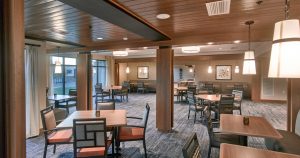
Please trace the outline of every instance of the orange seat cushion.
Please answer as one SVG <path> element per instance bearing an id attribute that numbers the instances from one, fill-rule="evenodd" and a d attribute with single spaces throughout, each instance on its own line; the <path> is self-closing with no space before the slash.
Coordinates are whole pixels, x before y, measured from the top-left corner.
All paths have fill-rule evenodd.
<path id="1" fill-rule="evenodd" d="M 105 154 L 105 147 L 93 147 L 91 148 L 80 148 L 77 153 L 77 157 L 89 157 L 100 156 L 104 156 Z M 107 141 L 107 147 L 108 149 L 111 144 L 111 141 Z"/>
<path id="2" fill-rule="evenodd" d="M 48 136 L 48 141 L 51 143 L 57 143 L 66 142 L 70 142 L 70 141 L 72 137 L 72 129 L 68 129 L 64 130 L 60 130 L 52 133 Z"/>
<path id="3" fill-rule="evenodd" d="M 144 135 L 144 128 L 134 127 L 121 127 L 120 130 L 120 138 L 121 142 L 123 140 L 130 140 L 139 139 L 143 139 Z"/>

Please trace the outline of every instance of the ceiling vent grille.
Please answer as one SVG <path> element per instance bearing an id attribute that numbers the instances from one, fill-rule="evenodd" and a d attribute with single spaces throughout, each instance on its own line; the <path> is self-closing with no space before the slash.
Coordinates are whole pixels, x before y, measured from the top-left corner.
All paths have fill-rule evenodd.
<path id="1" fill-rule="evenodd" d="M 207 3 L 206 2 L 206 6 L 208 13 L 209 16 L 221 15 L 225 14 L 229 14 L 230 12 L 230 6 L 231 0 L 220 0 L 222 1 L 218 1 Z"/>

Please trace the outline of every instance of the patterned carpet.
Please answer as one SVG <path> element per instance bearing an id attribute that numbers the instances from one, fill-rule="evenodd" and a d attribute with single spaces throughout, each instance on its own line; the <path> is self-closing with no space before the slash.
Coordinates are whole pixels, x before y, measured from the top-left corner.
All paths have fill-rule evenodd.
<path id="1" fill-rule="evenodd" d="M 174 127 L 172 133 L 162 133 L 158 131 L 155 126 L 156 118 L 155 119 L 156 103 L 155 94 L 130 94 L 129 98 L 129 102 L 123 102 L 115 104 L 117 109 L 126 109 L 128 112 L 128 116 L 141 116 L 146 103 L 149 103 L 151 108 L 146 135 L 146 140 L 148 157 L 155 158 L 171 158 L 182 157 L 181 149 L 188 137 L 194 132 L 196 132 L 200 143 L 202 157 L 207 157 L 208 145 L 208 135 L 206 127 L 202 122 L 200 118 L 197 118 L 197 121 L 194 125 L 193 119 L 187 120 L 188 106 L 189 105 L 175 102 L 174 109 Z M 245 100 L 242 105 L 242 111 L 243 115 L 247 115 L 264 116 L 277 129 L 286 129 L 286 105 L 270 103 L 256 103 Z M 122 150 L 121 153 L 123 158 L 137 158 L 144 157 L 144 152 L 142 142 L 137 141 L 135 142 L 121 143 Z M 42 136 L 37 137 L 26 140 L 27 148 L 27 158 L 39 158 L 43 156 L 44 141 L 44 137 Z M 55 155 L 53 152 L 53 146 L 48 147 L 47 157 L 52 158 L 69 158 L 73 157 L 72 150 L 72 145 L 58 145 Z M 248 142 L 249 146 L 259 148 L 265 148 L 264 139 L 260 138 L 249 137 Z M 219 158 L 219 149 L 213 149 L 211 156 L 213 158 Z M 192 112 L 190 116 L 194 116 Z M 132 125 L 132 122 L 128 123 Z"/>

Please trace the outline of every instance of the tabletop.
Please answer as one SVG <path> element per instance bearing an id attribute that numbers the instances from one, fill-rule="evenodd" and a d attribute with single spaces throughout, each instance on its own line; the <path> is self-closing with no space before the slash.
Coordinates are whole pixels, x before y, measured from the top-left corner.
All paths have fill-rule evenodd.
<path id="1" fill-rule="evenodd" d="M 238 145 L 228 144 L 222 143 L 220 149 L 220 158 L 269 158 L 300 158 L 300 156 L 298 155 L 289 154 L 285 153 L 272 151 L 248 147 Z"/>
<path id="2" fill-rule="evenodd" d="M 220 95 L 212 94 L 198 94 L 200 95 L 195 95 L 196 98 L 201 99 L 208 100 L 214 102 L 220 101 L 221 95 L 219 94 Z"/>
<path id="3" fill-rule="evenodd" d="M 180 91 L 184 91 L 188 90 L 188 87 L 176 87 L 175 89 L 179 90 Z"/>
<path id="4" fill-rule="evenodd" d="M 109 89 L 114 90 L 118 90 L 122 89 L 122 86 L 112 86 L 110 87 L 109 88 Z"/>
<path id="5" fill-rule="evenodd" d="M 100 118 L 106 118 L 106 123 L 108 127 L 112 127 L 123 126 L 127 125 L 127 111 L 125 110 L 100 110 Z M 96 110 L 90 110 L 86 111 L 75 111 L 58 125 L 57 128 L 60 128 L 73 127 L 73 121 L 74 119 L 93 118 L 97 118 L 96 115 Z"/>
<path id="6" fill-rule="evenodd" d="M 249 125 L 244 125 L 243 122 L 243 118 L 244 116 L 239 115 L 225 114 L 221 114 L 220 117 L 220 132 L 234 134 L 244 136 L 250 136 L 259 137 L 270 138 L 279 139 L 283 137 L 264 117 L 250 116 L 246 116 L 249 117 Z"/>
<path id="7" fill-rule="evenodd" d="M 55 95 L 57 96 L 51 95 L 53 96 L 48 96 L 48 99 L 51 100 L 59 101 L 60 100 L 66 100 L 75 98 L 78 96 L 64 95 Z"/>

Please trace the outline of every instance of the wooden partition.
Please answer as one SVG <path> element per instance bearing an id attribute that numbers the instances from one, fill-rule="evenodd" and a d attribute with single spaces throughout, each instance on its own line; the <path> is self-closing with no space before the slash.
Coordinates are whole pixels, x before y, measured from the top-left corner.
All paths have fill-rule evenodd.
<path id="1" fill-rule="evenodd" d="M 287 130 L 290 131 L 295 132 L 295 126 L 297 114 L 300 109 L 300 79 L 289 79 L 288 82 L 288 99 L 287 122 Z"/>
<path id="2" fill-rule="evenodd" d="M 157 89 L 156 96 L 156 126 L 158 130 L 164 132 L 168 132 L 172 130 L 173 124 L 173 113 L 174 109 L 173 98 L 173 59 L 174 55 L 173 51 L 171 47 L 160 47 L 157 52 L 157 86 L 156 91 Z"/>

